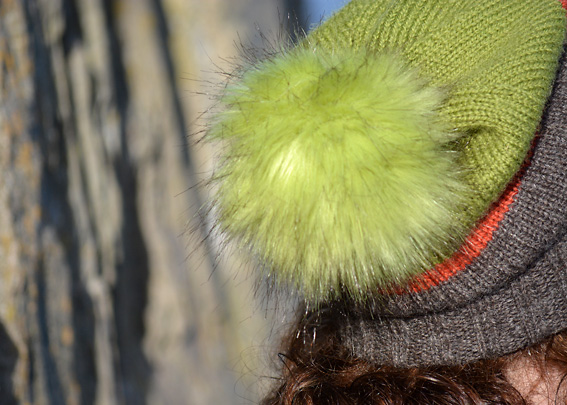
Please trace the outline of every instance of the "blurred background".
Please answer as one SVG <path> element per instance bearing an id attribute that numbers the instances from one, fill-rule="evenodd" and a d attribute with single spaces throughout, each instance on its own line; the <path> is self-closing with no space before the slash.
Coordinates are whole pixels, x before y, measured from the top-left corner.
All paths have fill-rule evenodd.
<path id="1" fill-rule="evenodd" d="M 254 292 L 254 278 L 238 255 L 223 256 L 214 240 L 206 238 L 209 225 L 198 211 L 208 199 L 207 189 L 201 186 L 211 172 L 212 146 L 199 142 L 210 106 L 239 51 L 239 44 L 262 47 L 261 37 L 277 38 L 284 29 L 298 25 L 307 30 L 343 4 L 341 0 L 0 0 L 0 356 L 0 404 L 254 404 L 277 375 L 277 334 L 290 319 L 284 305 L 270 302 Z"/>

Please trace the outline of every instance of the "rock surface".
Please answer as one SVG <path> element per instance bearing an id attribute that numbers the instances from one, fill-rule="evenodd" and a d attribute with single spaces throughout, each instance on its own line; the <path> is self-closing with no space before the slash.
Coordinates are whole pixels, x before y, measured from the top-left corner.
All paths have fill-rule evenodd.
<path id="1" fill-rule="evenodd" d="M 202 128 L 197 117 L 208 108 L 219 75 L 215 72 L 229 69 L 223 58 L 236 55 L 235 39 L 238 33 L 244 42 L 255 37 L 255 21 L 266 32 L 278 32 L 278 2 L 209 0 L 3 0 L 0 4 L 0 210 L 0 404 L 233 404 L 258 402 L 259 378 L 269 373 L 262 361 L 273 325 L 253 296 L 253 279 L 242 265 L 217 260 L 219 244 L 207 237 L 207 224 L 198 212 L 208 197 L 199 186 L 210 173 L 211 147 L 197 143 Z"/>

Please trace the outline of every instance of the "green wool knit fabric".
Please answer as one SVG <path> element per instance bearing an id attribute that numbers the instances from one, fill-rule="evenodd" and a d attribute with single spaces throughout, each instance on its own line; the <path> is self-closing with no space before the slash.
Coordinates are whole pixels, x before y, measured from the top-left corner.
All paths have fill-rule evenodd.
<path id="1" fill-rule="evenodd" d="M 466 183 L 472 194 L 462 212 L 462 221 L 470 226 L 476 222 L 499 195 L 523 162 L 535 133 L 555 74 L 565 29 L 565 14 L 558 0 L 524 0 L 520 1 L 478 0 L 473 2 L 458 0 L 354 0 L 307 37 L 310 48 L 320 46 L 339 52 L 341 48 L 366 48 L 373 52 L 394 52 L 400 55 L 425 78 L 448 91 L 448 98 L 441 108 L 441 112 L 461 135 L 454 148 L 458 152 Z"/>
<path id="2" fill-rule="evenodd" d="M 276 284 L 298 289 L 309 302 L 319 303 L 345 295 L 363 302 L 375 291 L 401 285 L 452 256 L 522 165 L 535 134 L 555 76 L 565 33 L 565 13 L 558 0 L 354 0 L 293 47 L 242 69 L 220 98 L 226 108 L 215 116 L 207 139 L 223 141 L 220 162 L 211 181 L 217 186 L 213 202 L 217 221 L 214 230 L 252 252 Z"/>

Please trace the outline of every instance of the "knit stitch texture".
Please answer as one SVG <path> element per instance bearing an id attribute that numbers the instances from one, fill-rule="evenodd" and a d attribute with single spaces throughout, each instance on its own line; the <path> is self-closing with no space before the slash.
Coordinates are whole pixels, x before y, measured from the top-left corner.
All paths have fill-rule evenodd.
<path id="1" fill-rule="evenodd" d="M 368 47 L 375 52 L 394 51 L 399 53 L 426 78 L 430 79 L 432 84 L 448 89 L 449 97 L 441 111 L 462 135 L 455 148 L 466 171 L 465 177 L 472 193 L 460 220 L 470 225 L 479 220 L 492 202 L 496 200 L 522 164 L 537 128 L 556 68 L 565 28 L 564 12 L 557 0 L 533 0 L 513 1 L 491 0 L 466 1 L 456 0 L 412 0 L 390 1 L 363 0 L 353 1 L 307 38 L 313 46 L 324 46 L 338 51 L 342 47 Z"/>

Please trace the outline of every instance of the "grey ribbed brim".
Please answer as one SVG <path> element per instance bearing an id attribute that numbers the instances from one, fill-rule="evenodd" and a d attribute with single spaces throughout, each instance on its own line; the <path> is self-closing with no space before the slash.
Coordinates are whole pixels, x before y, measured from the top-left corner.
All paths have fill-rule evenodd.
<path id="1" fill-rule="evenodd" d="M 543 118 L 540 134 L 531 163 L 523 176 L 519 190 L 508 212 L 481 255 L 462 271 L 447 281 L 424 292 L 378 298 L 369 306 L 362 308 L 342 303 L 333 303 L 318 315 L 334 317 L 342 343 L 355 355 L 376 363 L 404 367 L 430 365 L 452 365 L 501 356 L 534 344 L 553 334 L 567 328 L 567 68 L 564 54 L 549 103 Z"/>

